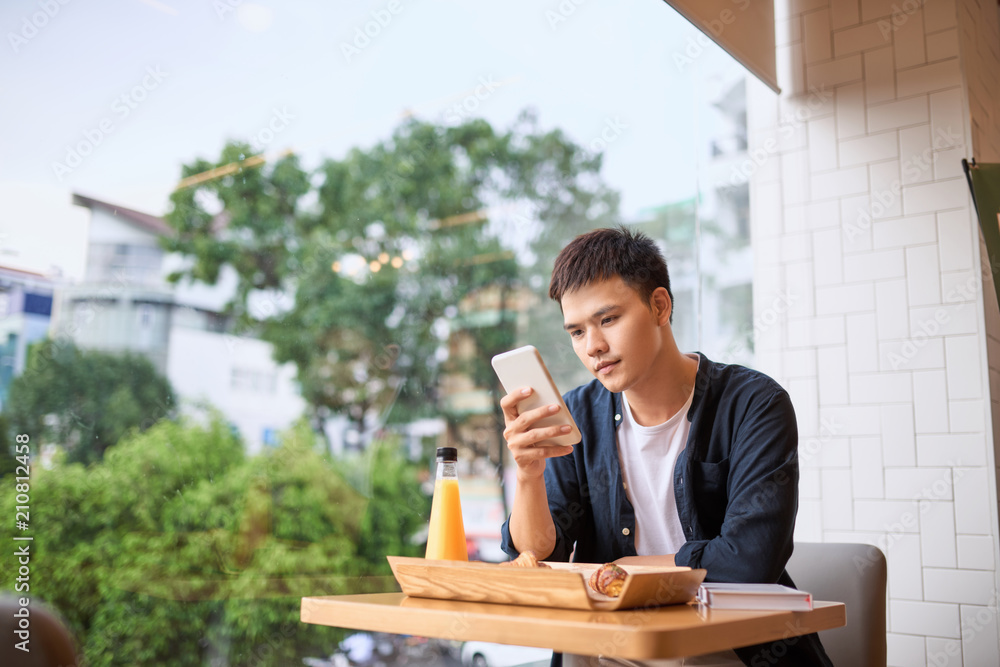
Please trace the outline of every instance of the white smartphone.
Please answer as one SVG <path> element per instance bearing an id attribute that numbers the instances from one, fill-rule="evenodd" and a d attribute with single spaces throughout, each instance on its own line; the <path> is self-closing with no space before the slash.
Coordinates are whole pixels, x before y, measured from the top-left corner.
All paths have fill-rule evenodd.
<path id="1" fill-rule="evenodd" d="M 519 411 L 524 412 L 544 405 L 557 404 L 563 408 L 553 415 L 545 417 L 536 423 L 535 427 L 570 425 L 572 430 L 567 434 L 543 441 L 539 444 L 574 445 L 581 441 L 581 434 L 561 395 L 536 348 L 530 344 L 523 347 L 497 355 L 492 358 L 492 365 L 506 392 L 510 393 L 526 386 L 530 387 L 535 391 L 519 403 Z"/>

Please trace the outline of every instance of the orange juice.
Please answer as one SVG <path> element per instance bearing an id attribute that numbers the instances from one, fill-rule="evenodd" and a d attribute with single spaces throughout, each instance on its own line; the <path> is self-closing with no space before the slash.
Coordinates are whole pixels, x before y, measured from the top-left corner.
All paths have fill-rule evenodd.
<path id="1" fill-rule="evenodd" d="M 468 561 L 468 557 L 458 484 L 457 479 L 436 479 L 432 503 L 426 552 L 424 558 Z"/>

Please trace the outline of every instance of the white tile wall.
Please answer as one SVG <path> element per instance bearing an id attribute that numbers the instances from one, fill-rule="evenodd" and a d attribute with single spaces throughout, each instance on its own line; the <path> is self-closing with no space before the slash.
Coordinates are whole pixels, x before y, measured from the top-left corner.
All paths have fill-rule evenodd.
<path id="1" fill-rule="evenodd" d="M 888 570 L 888 588 L 889 596 L 894 599 L 923 600 L 923 580 L 919 536 L 897 532 L 886 533 L 884 539 Z M 893 629 L 890 622 L 889 628 Z"/>
<path id="2" fill-rule="evenodd" d="M 847 363 L 846 346 L 839 345 L 837 346 L 822 347 L 817 349 L 817 376 L 819 395 L 819 402 L 827 405 L 844 404 L 848 403 Z"/>
<path id="3" fill-rule="evenodd" d="M 876 314 L 878 339 L 883 340 L 909 337 L 907 292 L 905 280 L 882 280 L 876 283 Z"/>
<path id="4" fill-rule="evenodd" d="M 891 404 L 879 406 L 882 427 L 883 459 L 886 466 L 916 466 L 916 451 L 914 429 L 914 409 L 912 404 Z"/>
<path id="5" fill-rule="evenodd" d="M 909 403 L 913 401 L 913 393 L 910 373 L 856 373 L 852 370 L 850 377 L 850 403 L 855 404 L 882 404 L 892 402 L 904 402 Z"/>
<path id="6" fill-rule="evenodd" d="M 889 607 L 891 622 L 891 631 L 896 632 L 958 639 L 960 635 L 959 630 L 959 606 L 955 604 L 890 600 Z"/>
<path id="7" fill-rule="evenodd" d="M 841 232 L 838 228 L 814 232 L 813 237 L 813 253 L 815 273 L 815 286 L 839 284 L 843 279 L 843 257 L 841 247 Z"/>
<path id="8" fill-rule="evenodd" d="M 888 130 L 897 130 L 908 126 L 928 123 L 930 116 L 928 101 L 926 96 L 917 97 L 899 100 L 894 100 L 881 104 L 874 104 L 867 109 L 869 132 L 884 132 Z M 909 157 L 917 153 L 902 152 L 902 156 Z"/>
<path id="9" fill-rule="evenodd" d="M 978 434 L 918 435 L 916 437 L 918 465 L 925 466 L 959 465 L 986 466 L 986 451 L 982 436 Z M 980 499 L 988 497 L 987 491 L 984 486 Z"/>
<path id="10" fill-rule="evenodd" d="M 802 15 L 803 35 L 803 46 L 805 57 L 805 62 L 809 64 L 828 60 L 832 57 L 831 42 L 830 17 L 829 9 L 825 8 Z"/>
<path id="11" fill-rule="evenodd" d="M 953 28 L 934 33 L 931 33 L 926 36 L 926 50 L 928 62 L 958 57 L 959 53 L 959 47 L 957 30 Z"/>
<path id="12" fill-rule="evenodd" d="M 929 433 L 948 433 L 948 409 L 946 385 L 946 376 L 943 370 L 913 372 L 915 432 L 920 434 Z"/>
<path id="13" fill-rule="evenodd" d="M 930 94 L 929 99 L 931 118 L 931 131 L 934 147 L 939 149 L 965 142 L 962 129 L 965 125 L 965 114 L 961 90 L 951 86 L 949 89 Z M 947 62 L 958 62 L 956 60 Z"/>
<path id="14" fill-rule="evenodd" d="M 806 84 L 811 88 L 817 88 L 823 85 L 830 86 L 836 86 L 851 82 L 860 82 L 862 78 L 862 57 L 858 54 L 806 66 Z M 911 87 L 918 84 L 910 83 Z"/>
<path id="15" fill-rule="evenodd" d="M 992 572 L 984 571 L 949 569 L 941 569 L 928 567 L 925 559 L 924 576 L 925 599 L 929 601 L 979 605 L 984 605 L 994 604 L 996 600 L 995 580 Z"/>
<path id="16" fill-rule="evenodd" d="M 963 657 L 966 665 L 992 665 L 997 663 L 999 641 L 997 620 L 996 599 L 994 596 L 988 607 L 980 607 L 963 605 L 960 609 L 961 620 Z"/>
<path id="17" fill-rule="evenodd" d="M 846 168 L 824 172 L 813 173 L 810 182 L 813 194 L 816 199 L 824 199 L 868 192 L 869 187 L 868 170 L 866 166 L 859 166 L 851 168 Z"/>
<path id="18" fill-rule="evenodd" d="M 949 419 L 952 432 L 984 433 L 986 429 L 986 408 L 982 399 L 975 399 L 971 400 L 954 400 L 949 402 Z"/>
<path id="19" fill-rule="evenodd" d="M 935 667 L 958 667 L 963 664 L 963 658 L 961 641 L 958 639 L 947 639 L 928 637 L 925 640 L 928 665 L 935 665 Z"/>
<path id="20" fill-rule="evenodd" d="M 967 602 L 971 600 L 957 600 L 931 596 L 927 586 L 929 582 L 939 582 L 938 578 L 928 580 L 927 573 L 929 567 L 953 568 L 957 567 L 957 550 L 954 505 L 951 501 L 920 501 L 920 522 L 921 552 L 925 578 L 924 591 L 926 600 L 953 602 Z M 935 494 L 934 485 L 921 490 L 922 497 Z M 940 594 L 939 588 L 936 592 Z"/>
<path id="21" fill-rule="evenodd" d="M 950 399 L 973 399 L 982 397 L 983 385 L 982 370 L 986 365 L 980 355 L 980 341 L 978 336 L 949 336 L 945 340 L 947 382 Z M 971 303 L 965 310 L 973 313 L 973 307 Z"/>
<path id="22" fill-rule="evenodd" d="M 846 340 L 846 332 L 844 320 L 844 315 L 790 320 L 787 324 L 789 348 L 805 346 L 820 346 L 836 344 L 844 344 Z"/>
<path id="23" fill-rule="evenodd" d="M 926 664 L 926 654 L 924 637 L 918 636 L 887 633 L 887 662 L 889 667 L 910 667 Z"/>
<path id="24" fill-rule="evenodd" d="M 953 87 L 960 78 L 961 74 L 958 59 L 953 59 L 903 70 L 897 69 L 897 93 L 899 97 L 905 97 L 933 92 Z M 897 60 L 897 68 L 900 66 Z"/>
<path id="25" fill-rule="evenodd" d="M 865 94 L 865 83 L 856 84 L 836 87 L 835 104 L 838 137 L 842 139 L 849 137 L 863 135 L 866 131 Z M 823 82 L 829 87 L 832 83 Z"/>
<path id="26" fill-rule="evenodd" d="M 851 474 L 849 469 L 826 469 L 821 472 L 822 491 L 824 500 L 822 507 L 822 519 L 824 529 L 853 529 L 853 513 L 852 508 L 854 504 L 851 489 Z M 830 498 L 836 498 L 836 502 L 830 502 Z"/>
<path id="27" fill-rule="evenodd" d="M 968 209 L 937 213 L 940 262 L 941 271 L 947 271 L 969 269 L 973 266 L 974 257 L 972 251 L 974 247 L 972 240 L 972 232 L 978 230 L 970 219 L 972 214 Z"/>
<path id="28" fill-rule="evenodd" d="M 880 438 L 874 437 L 850 438 L 852 484 L 853 494 L 856 499 L 880 499 L 884 497 L 884 477 Z"/>
<path id="29" fill-rule="evenodd" d="M 951 500 L 952 484 L 951 469 L 946 467 L 934 468 L 903 467 L 897 468 L 889 467 L 885 471 L 885 495 L 886 499 L 905 500 L 930 497 L 945 500 Z M 935 487 L 937 483 L 939 490 L 942 479 L 946 482 L 944 490 L 939 494 Z"/>
<path id="30" fill-rule="evenodd" d="M 903 278 L 906 274 L 905 268 L 904 253 L 901 249 L 894 249 L 849 255 L 844 257 L 844 271 L 846 280 L 850 282 L 859 281 L 867 282 L 884 280 L 894 278 Z M 877 236 L 878 225 L 883 224 L 877 220 L 874 224 Z M 877 289 L 879 284 L 875 283 Z"/>
<path id="31" fill-rule="evenodd" d="M 938 30 L 955 27 L 956 25 L 956 15 L 955 0 L 935 0 L 924 5 L 925 20 L 930 30 Z"/>
<path id="32" fill-rule="evenodd" d="M 891 45 L 886 47 L 866 52 L 863 56 L 865 75 L 864 88 L 868 104 L 874 104 L 895 99 L 895 71 L 893 51 Z"/>
<path id="33" fill-rule="evenodd" d="M 894 29 L 892 35 L 897 68 L 902 69 L 922 64 L 926 61 L 923 13 L 921 9 L 911 12 L 907 9 L 900 13 L 897 8 L 892 20 Z"/>
<path id="34" fill-rule="evenodd" d="M 807 102 L 802 85 L 821 86 L 833 103 L 811 114 L 780 147 L 784 198 L 773 193 L 774 181 L 751 181 L 753 211 L 767 210 L 774 225 L 754 231 L 756 239 L 780 236 L 768 258 L 783 269 L 779 279 L 811 292 L 780 326 L 783 339 L 767 343 L 775 366 L 790 370 L 790 390 L 805 406 L 800 446 L 804 488 L 796 536 L 849 541 L 868 539 L 883 547 L 889 558 L 889 665 L 998 664 L 997 614 L 979 631 L 962 633 L 964 625 L 996 598 L 998 510 L 990 409 L 1000 398 L 984 393 L 991 379 L 1000 393 L 1000 316 L 984 317 L 978 278 L 979 236 L 959 158 L 990 153 L 1000 162 L 1000 53 L 995 3 L 990 0 L 941 0 L 906 4 L 895 0 L 779 0 L 777 12 L 800 17 L 785 25 L 780 70 L 787 93 L 778 97 L 778 112 L 794 113 Z M 751 99 L 751 124 L 762 132 L 779 126 L 773 96 L 762 89 L 759 102 Z M 762 110 L 771 121 L 763 123 L 755 110 Z"/>
<path id="35" fill-rule="evenodd" d="M 917 306 L 929 304 L 937 304 L 941 302 L 939 274 L 938 253 L 937 248 L 931 244 L 911 247 L 906 248 L 907 268 L 908 302 L 912 306 Z"/>
<path id="36" fill-rule="evenodd" d="M 880 343 L 879 347 L 880 363 L 880 370 L 887 371 L 934 369 L 944 369 L 944 343 L 942 338 L 921 336 L 917 338 Z"/>
<path id="37" fill-rule="evenodd" d="M 984 467 L 972 468 L 957 467 L 954 472 L 955 480 L 954 490 L 956 514 L 956 529 L 959 534 L 974 535 L 996 535 L 996 527 L 992 526 L 991 509 L 988 503 L 983 503 L 984 499 L 989 497 L 989 485 L 987 481 L 987 472 Z M 959 452 L 954 457 L 956 461 L 961 460 L 962 464 L 969 465 Z"/>
<path id="38" fill-rule="evenodd" d="M 838 31 L 833 34 L 834 54 L 839 57 L 886 46 L 887 41 L 882 28 L 876 23 L 868 23 Z"/>
<path id="39" fill-rule="evenodd" d="M 940 210 L 964 207 L 968 205 L 969 193 L 967 184 L 960 178 L 913 185 L 903 187 L 903 209 L 905 214 L 910 215 L 929 212 L 935 212 Z"/>
<path id="40" fill-rule="evenodd" d="M 861 5 L 861 21 L 866 23 L 877 19 L 890 18 L 894 11 L 894 3 L 890 0 L 862 0 Z"/>
<path id="41" fill-rule="evenodd" d="M 995 569 L 994 541 L 992 536 L 957 535 L 957 550 L 958 566 L 963 569 L 969 569 L 988 570 L 992 573 Z"/>

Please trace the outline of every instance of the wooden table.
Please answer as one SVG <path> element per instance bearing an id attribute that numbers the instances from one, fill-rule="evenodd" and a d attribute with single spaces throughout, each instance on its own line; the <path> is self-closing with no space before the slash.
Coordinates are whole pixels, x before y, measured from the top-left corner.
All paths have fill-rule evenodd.
<path id="1" fill-rule="evenodd" d="M 845 608 L 842 603 L 816 602 L 810 612 L 709 610 L 697 605 L 674 605 L 649 609 L 636 609 L 610 612 L 574 610 L 409 597 L 400 593 L 302 597 L 300 618 L 303 622 L 352 629 L 468 641 L 473 640 L 552 649 L 558 652 L 615 657 L 637 660 L 690 656 L 782 639 L 845 625 Z"/>

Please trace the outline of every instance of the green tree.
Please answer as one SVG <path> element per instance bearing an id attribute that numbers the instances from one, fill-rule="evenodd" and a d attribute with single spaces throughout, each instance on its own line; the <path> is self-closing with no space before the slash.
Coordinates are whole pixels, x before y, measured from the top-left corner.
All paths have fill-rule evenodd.
<path id="1" fill-rule="evenodd" d="M 543 250 L 560 239 L 614 217 L 618 198 L 599 181 L 600 158 L 584 151 L 558 131 L 541 132 L 536 118 L 526 112 L 509 131 L 498 132 L 481 119 L 448 128 L 410 118 L 390 138 L 364 150 L 355 148 L 340 160 L 328 159 L 311 178 L 292 155 L 264 166 L 248 163 L 249 145 L 228 144 L 217 162 L 198 160 L 182 169 L 190 184 L 175 191 L 167 220 L 178 233 L 165 241 L 167 249 L 192 257 L 189 268 L 173 277 L 216 282 L 226 264 L 236 271 L 239 287 L 230 308 L 240 326 L 253 330 L 273 344 L 277 361 L 294 363 L 317 430 L 330 414 L 348 414 L 363 433 L 376 415 L 382 421 L 405 421 L 440 409 L 438 383 L 448 322 L 465 295 L 491 285 L 525 286 L 520 266 L 531 259 L 532 240 Z M 513 342 L 513 327 L 504 327 L 501 342 L 489 341 L 489 349 L 502 349 Z M 316 203 L 306 205 L 310 193 L 315 191 Z"/>
<path id="2" fill-rule="evenodd" d="M 164 420 L 145 432 L 133 432 L 94 465 L 58 464 L 52 469 L 34 468 L 31 484 L 31 595 L 56 607 L 74 630 L 89 665 L 200 665 L 217 661 L 236 666 L 298 664 L 304 655 L 326 655 L 343 633 L 298 621 L 301 596 L 390 590 L 385 554 L 418 555 L 421 548 L 408 540 L 427 519 L 430 500 L 421 494 L 416 469 L 397 455 L 398 443 L 376 444 L 366 455 L 342 462 L 323 455 L 307 424 L 282 435 L 280 447 L 247 459 L 242 444 L 218 415 L 203 427 Z M 15 502 L 13 484 L 0 489 L 1 506 L 12 516 Z M 12 540 L 11 525 L 0 526 L 0 539 Z"/>
<path id="3" fill-rule="evenodd" d="M 31 346 L 25 371 L 11 382 L 9 398 L 4 410 L 12 432 L 31 434 L 32 443 L 55 443 L 64 446 L 70 461 L 87 463 L 101 460 L 107 449 L 133 428 L 144 430 L 175 412 L 175 396 L 171 385 L 144 356 L 129 353 L 120 355 L 80 349 L 69 343 L 47 339 Z"/>

